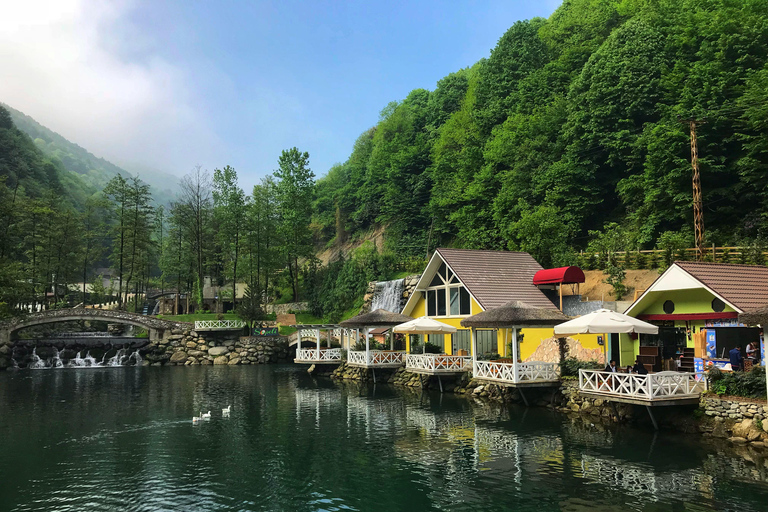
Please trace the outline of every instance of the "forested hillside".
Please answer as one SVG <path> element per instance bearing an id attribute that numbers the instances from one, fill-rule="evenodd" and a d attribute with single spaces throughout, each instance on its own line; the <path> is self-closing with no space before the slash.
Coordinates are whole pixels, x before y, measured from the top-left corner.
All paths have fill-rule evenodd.
<path id="1" fill-rule="evenodd" d="M 177 183 L 179 178 L 155 169 L 148 170 L 140 169 L 124 169 L 102 158 L 97 157 L 85 149 L 44 126 L 25 114 L 7 105 L 0 103 L 4 107 L 9 111 L 14 124 L 20 131 L 27 134 L 44 156 L 56 164 L 60 163 L 62 168 L 78 175 L 79 179 L 91 190 L 101 190 L 113 178 L 119 174 L 127 177 L 137 174 L 152 187 L 153 199 L 159 204 L 167 204 L 173 199 L 173 195 L 178 190 Z"/>
<path id="2" fill-rule="evenodd" d="M 321 241 L 330 245 L 361 234 L 378 225 L 386 225 L 388 246 L 399 254 L 423 254 L 439 245 L 473 248 L 526 250 L 546 266 L 573 262 L 575 252 L 610 233 L 627 250 L 655 247 L 662 235 L 693 244 L 689 127 L 682 120 L 692 117 L 707 121 L 697 127 L 707 243 L 747 243 L 762 239 L 768 208 L 768 0 L 566 0 L 550 18 L 516 22 L 499 40 L 490 57 L 442 78 L 433 92 L 416 88 L 405 99 L 387 104 L 375 126 L 360 135 L 349 158 L 317 182 L 314 225 Z"/>

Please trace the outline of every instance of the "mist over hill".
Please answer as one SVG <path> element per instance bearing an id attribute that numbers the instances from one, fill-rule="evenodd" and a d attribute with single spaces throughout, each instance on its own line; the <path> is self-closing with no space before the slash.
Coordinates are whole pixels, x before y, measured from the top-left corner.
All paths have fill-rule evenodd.
<path id="1" fill-rule="evenodd" d="M 86 149 L 44 126 L 29 116 L 4 103 L 0 103 L 9 111 L 16 128 L 25 133 L 32 139 L 35 145 L 45 156 L 53 161 L 60 161 L 64 168 L 77 176 L 89 189 L 102 190 L 108 181 L 119 174 L 125 177 L 138 175 L 144 182 L 150 185 L 154 201 L 158 204 L 167 205 L 173 198 L 178 188 L 178 177 L 160 170 L 136 165 L 132 167 L 121 167 L 103 158 L 97 157 Z"/>

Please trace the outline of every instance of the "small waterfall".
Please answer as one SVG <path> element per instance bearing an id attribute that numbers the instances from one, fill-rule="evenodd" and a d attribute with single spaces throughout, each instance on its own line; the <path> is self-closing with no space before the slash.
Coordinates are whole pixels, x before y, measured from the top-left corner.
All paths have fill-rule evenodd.
<path id="1" fill-rule="evenodd" d="M 124 363 L 124 359 L 125 349 L 119 349 L 112 358 L 109 359 L 106 365 L 111 367 L 116 366 L 122 366 Z"/>
<path id="2" fill-rule="evenodd" d="M 81 352 L 78 352 L 75 357 L 75 358 L 70 360 L 69 363 L 69 367 L 80 367 L 85 366 L 85 364 L 81 356 Z"/>
<path id="3" fill-rule="evenodd" d="M 51 361 L 51 365 L 49 365 L 53 368 L 62 368 L 65 366 L 64 365 L 60 358 L 60 350 L 53 348 L 57 351 Z"/>
<path id="4" fill-rule="evenodd" d="M 32 357 L 32 361 L 29 365 L 29 369 L 43 369 L 47 367 L 45 362 L 36 354 L 36 346 L 33 350 L 31 357 Z"/>
<path id="5" fill-rule="evenodd" d="M 99 366 L 99 364 L 95 359 L 95 358 L 90 355 L 90 352 L 87 352 L 86 357 L 82 360 L 85 362 L 85 366 Z"/>
<path id="6" fill-rule="evenodd" d="M 376 284 L 371 306 L 371 312 L 377 309 L 381 309 L 392 312 L 400 313 L 400 305 L 403 292 L 404 279 L 378 282 Z"/>
<path id="7" fill-rule="evenodd" d="M 128 360 L 130 362 L 131 359 L 133 359 L 136 366 L 141 366 L 142 364 L 142 359 L 140 355 L 138 350 L 137 350 L 133 353 L 132 353 Z"/>

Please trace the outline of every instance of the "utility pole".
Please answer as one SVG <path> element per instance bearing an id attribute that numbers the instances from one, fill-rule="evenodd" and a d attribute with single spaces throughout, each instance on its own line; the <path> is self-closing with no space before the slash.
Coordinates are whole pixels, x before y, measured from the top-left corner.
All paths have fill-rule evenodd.
<path id="1" fill-rule="evenodd" d="M 697 250 L 696 257 L 696 261 L 702 261 L 704 257 L 704 233 L 702 193 L 699 168 L 698 163 L 698 156 L 696 130 L 697 124 L 703 124 L 707 121 L 703 119 L 690 118 L 679 121 L 689 124 L 690 134 L 692 173 L 693 203 L 695 241 Z"/>

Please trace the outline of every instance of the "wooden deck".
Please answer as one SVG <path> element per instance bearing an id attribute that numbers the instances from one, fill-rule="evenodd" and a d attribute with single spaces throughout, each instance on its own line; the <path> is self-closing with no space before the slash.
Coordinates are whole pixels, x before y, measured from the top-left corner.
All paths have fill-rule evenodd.
<path id="1" fill-rule="evenodd" d="M 473 378 L 514 387 L 554 387 L 559 386 L 560 382 L 557 363 L 538 362 L 518 363 L 490 361 L 475 361 L 473 365 Z"/>

